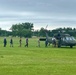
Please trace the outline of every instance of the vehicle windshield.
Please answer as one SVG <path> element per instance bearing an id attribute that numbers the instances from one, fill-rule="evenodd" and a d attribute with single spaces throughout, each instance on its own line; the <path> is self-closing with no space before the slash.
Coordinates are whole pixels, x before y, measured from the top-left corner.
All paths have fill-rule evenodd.
<path id="1" fill-rule="evenodd" d="M 72 37 L 72 40 L 76 40 L 72 35 L 71 39 Z"/>
<path id="2" fill-rule="evenodd" d="M 72 36 L 73 37 L 66 37 L 66 40 L 74 40 L 76 39 Z"/>

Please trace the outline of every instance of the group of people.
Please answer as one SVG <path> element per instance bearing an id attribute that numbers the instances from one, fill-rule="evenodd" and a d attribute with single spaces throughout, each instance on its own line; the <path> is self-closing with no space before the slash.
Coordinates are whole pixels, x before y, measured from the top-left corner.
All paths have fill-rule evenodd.
<path id="1" fill-rule="evenodd" d="M 57 35 L 52 38 L 52 43 L 54 47 L 60 47 L 61 45 L 61 36 L 60 31 Z"/>
<path id="2" fill-rule="evenodd" d="M 4 42 L 4 47 L 6 47 L 7 43 L 6 37 L 5 36 L 4 40 L 3 44 Z M 13 39 L 11 37 L 10 42 L 10 47 L 13 47 Z M 19 47 L 23 46 L 22 45 L 22 38 L 20 36 L 19 45 L 20 43 Z M 26 38 L 26 42 L 25 47 L 28 47 L 28 38 Z"/>
<path id="3" fill-rule="evenodd" d="M 20 46 L 19 47 L 23 46 L 22 45 L 22 38 L 20 36 L 19 44 L 20 42 Z M 26 42 L 25 47 L 28 47 L 28 38 L 26 38 Z"/>
<path id="4" fill-rule="evenodd" d="M 52 43 L 53 47 L 56 47 L 58 45 L 59 48 L 60 46 L 60 34 L 58 34 L 57 38 L 55 37 L 52 38 Z M 23 46 L 22 45 L 22 38 L 20 36 L 19 43 L 19 47 Z M 10 47 L 13 47 L 13 40 L 11 36 L 10 43 Z M 4 47 L 6 47 L 7 43 L 6 36 L 4 39 Z M 49 46 L 47 45 L 49 44 L 47 38 L 45 41 L 45 47 Z M 26 42 L 25 47 L 28 47 L 28 38 L 26 38 Z M 38 39 L 38 46 L 36 47 L 40 47 L 40 39 Z"/>
<path id="5" fill-rule="evenodd" d="M 53 47 L 61 47 L 61 33 L 59 31 L 57 35 L 52 37 L 52 39 L 51 39 L 46 38 L 45 41 L 45 46 L 46 48 L 49 44 L 50 46 L 50 42 L 51 43 Z M 38 47 L 40 47 L 40 38 L 38 41 Z"/>
<path id="6" fill-rule="evenodd" d="M 22 38 L 20 36 L 19 43 L 19 47 L 23 46 L 22 45 Z M 5 36 L 4 40 L 3 44 L 4 42 L 4 46 L 5 48 L 7 44 L 7 40 Z M 11 37 L 10 42 L 10 47 L 13 47 L 13 39 Z M 25 44 L 26 42 L 25 47 L 28 47 L 28 38 L 26 38 L 26 40 Z M 40 47 L 40 39 L 38 39 L 38 46 L 36 47 Z M 48 43 L 47 39 L 45 42 L 45 47 L 47 47 Z"/>
<path id="7" fill-rule="evenodd" d="M 6 47 L 7 43 L 6 36 L 4 39 L 4 47 Z M 10 42 L 10 47 L 13 47 L 13 41 L 11 37 Z"/>

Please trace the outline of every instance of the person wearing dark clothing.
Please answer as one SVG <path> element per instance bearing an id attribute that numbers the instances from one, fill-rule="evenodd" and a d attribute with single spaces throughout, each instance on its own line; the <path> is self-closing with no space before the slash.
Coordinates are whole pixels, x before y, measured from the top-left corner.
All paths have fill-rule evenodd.
<path id="1" fill-rule="evenodd" d="M 25 47 L 28 47 L 28 38 L 26 38 L 26 43 Z"/>
<path id="2" fill-rule="evenodd" d="M 45 42 L 45 47 L 47 47 L 48 43 L 48 42 L 47 38 Z"/>
<path id="3" fill-rule="evenodd" d="M 22 41 L 21 36 L 19 41 L 20 45 L 19 47 L 21 47 L 22 43 Z"/>
<path id="4" fill-rule="evenodd" d="M 61 45 L 61 36 L 60 32 L 58 32 L 57 37 L 58 43 L 58 47 L 62 46 Z"/>
<path id="5" fill-rule="evenodd" d="M 5 37 L 4 39 L 4 47 L 6 47 L 7 43 L 7 41 Z"/>
<path id="6" fill-rule="evenodd" d="M 10 42 L 10 47 L 13 47 L 13 41 L 11 37 Z"/>

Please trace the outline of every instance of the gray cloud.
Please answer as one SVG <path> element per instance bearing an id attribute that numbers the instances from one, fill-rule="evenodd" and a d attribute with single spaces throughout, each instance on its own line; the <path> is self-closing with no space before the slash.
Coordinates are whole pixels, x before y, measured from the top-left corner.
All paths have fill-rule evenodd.
<path id="1" fill-rule="evenodd" d="M 60 26 L 64 27 L 65 26 L 72 26 L 73 24 L 73 27 L 76 27 L 75 24 L 76 24 L 75 20 L 76 22 L 76 9 L 75 11 L 76 4 L 76 0 L 31 0 L 33 1 L 27 0 L 0 0 L 0 27 L 3 27 L 4 28 L 6 24 L 7 27 L 9 23 L 9 27 L 10 26 L 15 23 L 22 22 L 26 22 L 26 21 L 35 23 L 35 27 L 40 25 L 41 27 L 41 25 L 45 26 L 46 24 L 53 25 L 56 27 Z M 6 23 L 3 23 L 4 22 Z"/>

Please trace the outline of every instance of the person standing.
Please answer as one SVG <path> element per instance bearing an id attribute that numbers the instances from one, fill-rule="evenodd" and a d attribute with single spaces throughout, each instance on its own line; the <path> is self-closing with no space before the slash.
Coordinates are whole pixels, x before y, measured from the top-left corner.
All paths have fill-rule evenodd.
<path id="1" fill-rule="evenodd" d="M 36 47 L 40 47 L 40 39 L 38 39 L 38 43 Z"/>
<path id="2" fill-rule="evenodd" d="M 22 43 L 22 41 L 21 36 L 19 41 L 20 45 L 19 47 L 21 47 Z"/>
<path id="3" fill-rule="evenodd" d="M 6 47 L 7 43 L 6 36 L 4 39 L 4 47 Z"/>
<path id="4" fill-rule="evenodd" d="M 25 47 L 28 47 L 28 38 L 26 38 L 26 43 Z"/>
<path id="5" fill-rule="evenodd" d="M 49 46 L 48 45 L 48 40 L 46 38 L 45 43 L 45 47 Z"/>
<path id="6" fill-rule="evenodd" d="M 58 43 L 57 42 L 58 48 L 61 47 L 61 35 L 60 30 L 57 35 L 57 39 Z"/>
<path id="7" fill-rule="evenodd" d="M 13 41 L 11 37 L 10 42 L 10 47 L 13 47 Z"/>
<path id="8" fill-rule="evenodd" d="M 40 47 L 40 39 L 38 39 L 38 47 Z"/>
<path id="9" fill-rule="evenodd" d="M 54 36 L 52 39 L 52 43 L 53 47 L 56 47 L 56 38 Z"/>

